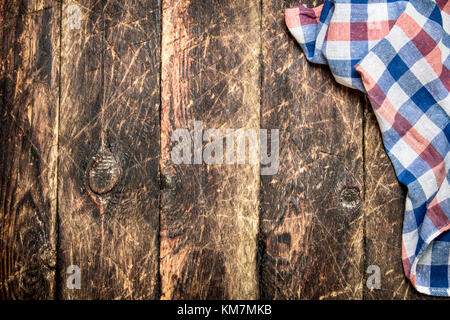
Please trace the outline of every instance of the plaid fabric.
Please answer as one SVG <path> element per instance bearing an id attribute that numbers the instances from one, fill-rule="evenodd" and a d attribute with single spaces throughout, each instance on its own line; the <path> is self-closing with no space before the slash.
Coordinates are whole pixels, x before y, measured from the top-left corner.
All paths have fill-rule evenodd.
<path id="1" fill-rule="evenodd" d="M 345 85 L 367 92 L 381 129 L 385 149 L 392 162 L 399 181 L 408 187 L 403 228 L 402 258 L 405 274 L 419 292 L 439 296 L 450 296 L 450 197 L 449 174 L 450 158 L 449 154 L 450 128 L 450 71 L 450 3 L 446 0 L 412 0 L 408 1 L 382 0 L 336 0 L 326 2 L 322 6 L 312 9 L 301 6 L 286 10 L 286 22 L 289 29 L 301 46 L 308 60 L 329 65 L 337 81 Z"/>

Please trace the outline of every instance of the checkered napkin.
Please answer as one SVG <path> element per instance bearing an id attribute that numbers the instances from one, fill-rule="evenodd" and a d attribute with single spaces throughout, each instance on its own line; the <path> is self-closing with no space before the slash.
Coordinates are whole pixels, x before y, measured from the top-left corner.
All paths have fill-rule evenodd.
<path id="1" fill-rule="evenodd" d="M 450 296 L 450 215 L 449 156 L 450 126 L 449 118 L 450 114 L 450 2 L 446 0 L 401 0 L 327 0 L 323 5 L 315 8 L 298 7 L 286 9 L 286 22 L 290 31 L 301 46 L 308 60 L 315 63 L 328 64 L 337 82 L 367 92 L 381 129 L 385 149 L 392 162 L 399 181 L 408 187 L 403 228 L 402 258 L 405 274 L 419 292 L 439 296 Z"/>

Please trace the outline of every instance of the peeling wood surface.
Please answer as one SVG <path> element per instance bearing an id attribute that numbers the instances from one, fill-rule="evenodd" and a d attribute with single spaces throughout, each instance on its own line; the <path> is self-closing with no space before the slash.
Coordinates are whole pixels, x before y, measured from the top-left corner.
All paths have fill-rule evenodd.
<path id="1" fill-rule="evenodd" d="M 425 299 L 405 279 L 401 264 L 401 232 L 405 194 L 384 151 L 376 120 L 365 95 L 337 84 L 327 68 L 309 64 L 284 25 L 284 8 L 300 4 L 298 0 L 160 0 L 63 0 L 0 0 L 0 187 L 0 299 L 410 299 Z M 226 136 L 225 129 L 280 129 L 280 168 L 274 176 L 260 176 L 260 164 L 173 164 L 171 134 L 178 128 L 194 129 L 194 120 L 203 122 L 203 130 L 218 129 Z M 81 290 L 70 290 L 66 285 L 68 266 L 77 264 L 81 270 Z M 381 290 L 366 288 L 368 266 L 377 264 L 381 271 Z M 324 2 L 307 0 L 309 7 Z M 213 141 L 203 141 L 202 148 L 210 146 Z"/>

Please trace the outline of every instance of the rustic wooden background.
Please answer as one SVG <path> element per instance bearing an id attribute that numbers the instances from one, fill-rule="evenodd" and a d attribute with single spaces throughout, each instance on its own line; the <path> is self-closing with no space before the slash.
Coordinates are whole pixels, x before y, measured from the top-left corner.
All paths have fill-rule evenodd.
<path id="1" fill-rule="evenodd" d="M 178 299 L 182 298 L 253 299 L 419 299 L 427 297 L 416 293 L 404 278 L 401 263 L 401 232 L 405 192 L 398 183 L 382 145 L 376 119 L 364 94 L 336 84 L 327 68 L 309 64 L 284 25 L 284 8 L 299 4 L 299 0 L 96 0 L 63 1 L 41 0 L 0 0 L 0 94 L 1 104 L 0 145 L 0 297 L 4 299 Z M 259 165 L 174 165 L 170 160 L 170 134 L 176 127 L 192 127 L 193 119 L 203 121 L 208 128 L 280 128 L 280 168 L 275 176 L 259 176 Z M 71 290 L 66 287 L 66 268 L 73 263 L 81 268 L 82 290 Z M 367 266 L 375 264 L 381 268 L 381 290 L 367 290 Z M 302 0 L 312 7 L 322 1 Z M 79 8 L 80 25 L 73 19 Z"/>

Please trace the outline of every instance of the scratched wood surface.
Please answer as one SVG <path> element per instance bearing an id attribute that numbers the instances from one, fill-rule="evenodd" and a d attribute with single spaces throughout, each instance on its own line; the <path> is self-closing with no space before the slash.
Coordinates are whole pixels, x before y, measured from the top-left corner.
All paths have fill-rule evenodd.
<path id="1" fill-rule="evenodd" d="M 261 185 L 261 244 L 263 248 L 261 261 L 262 283 L 261 290 L 263 297 L 272 299 L 301 298 L 362 298 L 363 274 L 363 219 L 360 208 L 363 180 L 362 109 L 359 92 L 337 85 L 328 70 L 308 63 L 286 30 L 283 19 L 284 1 L 263 1 L 262 27 L 263 61 L 262 119 L 261 127 L 280 128 L 281 132 L 279 171 L 277 175 L 263 177 Z"/>
<path id="2" fill-rule="evenodd" d="M 86 298 L 105 299 L 151 299 L 156 297 L 157 291 L 159 203 L 159 120 L 160 10 L 158 1 L 108 1 L 104 3 L 88 0 L 76 2 L 63 1 L 63 21 L 69 21 L 76 11 L 70 8 L 79 7 L 82 14 L 80 26 L 75 23 L 62 23 L 61 54 L 61 97 L 58 188 L 60 237 L 59 254 L 59 272 L 63 275 L 68 265 L 78 265 L 82 272 L 81 290 L 67 289 L 64 281 L 60 281 L 59 294 L 64 299 Z"/>
<path id="3" fill-rule="evenodd" d="M 404 279 L 401 263 L 401 231 L 405 194 L 384 151 L 377 122 L 365 95 L 337 84 L 327 68 L 309 64 L 284 25 L 284 8 L 300 4 L 299 0 L 62 0 L 0 0 L 0 99 L 1 103 L 0 142 L 0 298 L 10 299 L 425 299 Z M 173 132 L 179 127 L 194 131 L 194 121 L 201 121 L 204 129 L 219 129 L 226 138 L 226 129 L 280 129 L 279 168 L 275 175 L 260 175 L 260 164 L 174 164 L 171 158 Z M 368 289 L 366 269 L 373 264 L 381 268 L 381 289 Z M 81 290 L 67 288 L 68 266 L 77 264 L 81 271 Z M 217 137 L 201 141 L 201 147 L 209 148 Z M 304 0 L 311 7 L 324 1 Z"/>
<path id="4" fill-rule="evenodd" d="M 250 164 L 242 165 L 215 164 L 211 165 L 174 165 L 170 157 L 170 136 L 175 128 L 192 128 L 195 120 L 204 122 L 204 129 L 259 128 L 260 94 L 259 66 L 260 40 L 259 34 L 260 12 L 259 2 L 247 0 L 240 1 L 227 0 L 223 1 L 163 1 L 162 64 L 162 104 L 161 175 L 164 180 L 161 207 L 161 293 L 163 299 L 186 298 L 253 299 L 258 297 L 256 256 L 258 224 L 259 166 Z"/>
<path id="5" fill-rule="evenodd" d="M 0 298 L 5 299 L 54 298 L 56 257 L 56 229 L 57 155 L 59 72 L 59 12 L 58 5 L 47 9 L 42 5 L 28 3 L 20 6 L 8 6 L 2 1 L 0 7 L 0 66 L 0 92 L 1 106 L 0 139 L 0 184 L 1 188 L 0 203 Z"/>

